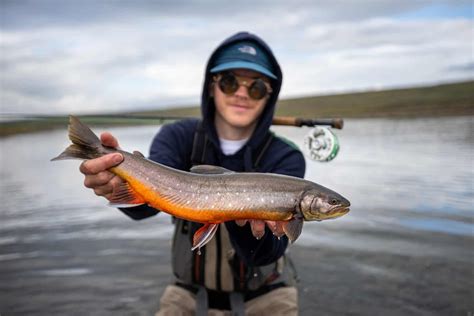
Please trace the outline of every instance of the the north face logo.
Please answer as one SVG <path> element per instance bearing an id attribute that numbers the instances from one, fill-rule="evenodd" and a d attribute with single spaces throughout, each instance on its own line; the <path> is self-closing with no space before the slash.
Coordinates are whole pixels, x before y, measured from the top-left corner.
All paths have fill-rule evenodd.
<path id="1" fill-rule="evenodd" d="M 250 46 L 245 45 L 247 46 L 242 46 L 237 49 L 240 51 L 240 52 L 250 54 L 255 56 L 257 53 L 255 48 Z"/>

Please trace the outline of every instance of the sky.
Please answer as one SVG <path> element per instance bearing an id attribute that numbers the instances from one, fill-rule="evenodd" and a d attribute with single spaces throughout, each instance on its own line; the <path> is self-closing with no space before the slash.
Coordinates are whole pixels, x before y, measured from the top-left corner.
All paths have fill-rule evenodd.
<path id="1" fill-rule="evenodd" d="M 86 0 L 0 0 L 0 112 L 30 114 L 79 114 L 167 108 L 199 104 L 205 65 L 210 54 L 225 38 L 239 31 L 247 31 L 257 34 L 269 44 L 283 69 L 284 79 L 280 97 L 285 98 L 425 85 L 472 80 L 474 72 L 473 1 L 378 0 L 262 1 L 230 1 L 204 0 L 200 1 Z"/>

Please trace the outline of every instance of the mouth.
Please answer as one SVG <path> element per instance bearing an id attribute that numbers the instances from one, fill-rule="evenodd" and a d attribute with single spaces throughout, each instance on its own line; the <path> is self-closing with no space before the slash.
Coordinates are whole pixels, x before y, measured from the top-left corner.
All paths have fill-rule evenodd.
<path id="1" fill-rule="evenodd" d="M 343 206 L 338 208 L 333 211 L 330 217 L 332 218 L 336 218 L 342 216 L 346 214 L 350 211 L 350 208 L 347 206 Z"/>
<path id="2" fill-rule="evenodd" d="M 248 110 L 250 110 L 250 107 L 246 106 L 247 105 L 235 104 L 230 104 L 230 108 L 231 107 L 235 109 L 243 111 Z"/>
<path id="3" fill-rule="evenodd" d="M 343 206 L 336 208 L 331 211 L 330 212 L 325 214 L 322 217 L 321 215 L 321 219 L 334 219 L 342 216 L 346 214 L 350 211 L 350 208 L 347 206 Z"/>

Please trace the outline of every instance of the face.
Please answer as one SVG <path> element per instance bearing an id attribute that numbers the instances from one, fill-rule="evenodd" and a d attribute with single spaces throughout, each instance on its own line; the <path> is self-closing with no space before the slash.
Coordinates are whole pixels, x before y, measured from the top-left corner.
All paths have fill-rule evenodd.
<path id="1" fill-rule="evenodd" d="M 215 120 L 217 129 L 222 127 L 227 128 L 234 128 L 248 130 L 252 132 L 256 124 L 258 119 L 264 108 L 269 97 L 268 93 L 263 99 L 255 100 L 249 96 L 248 87 L 258 78 L 262 79 L 268 83 L 268 87 L 270 87 L 268 78 L 254 71 L 242 69 L 237 69 L 232 71 L 232 73 L 237 76 L 240 85 L 235 93 L 228 95 L 222 92 L 217 82 L 214 82 L 212 88 L 216 110 Z"/>
<path id="2" fill-rule="evenodd" d="M 345 198 L 334 192 L 327 192 L 312 191 L 310 190 L 304 195 L 300 204 L 300 208 L 306 221 L 312 221 L 314 220 L 319 221 L 336 218 L 346 214 L 349 210 L 350 202 Z"/>

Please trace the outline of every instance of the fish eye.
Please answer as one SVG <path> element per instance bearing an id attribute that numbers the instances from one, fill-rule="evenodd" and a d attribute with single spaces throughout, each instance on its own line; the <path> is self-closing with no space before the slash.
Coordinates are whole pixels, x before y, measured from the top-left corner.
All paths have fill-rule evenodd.
<path id="1" fill-rule="evenodd" d="M 338 200 L 334 198 L 329 201 L 329 202 L 331 205 L 335 205 L 338 204 Z"/>

